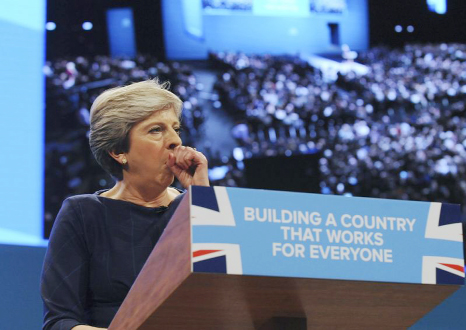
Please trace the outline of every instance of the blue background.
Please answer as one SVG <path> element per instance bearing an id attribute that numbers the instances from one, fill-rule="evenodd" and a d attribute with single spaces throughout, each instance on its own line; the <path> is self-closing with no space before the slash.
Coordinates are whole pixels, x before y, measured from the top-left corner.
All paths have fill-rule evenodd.
<path id="1" fill-rule="evenodd" d="M 463 258 L 462 243 L 425 238 L 426 223 L 430 206 L 428 202 L 401 201 L 396 200 L 335 196 L 233 188 L 227 188 L 237 227 L 209 226 L 193 226 L 193 243 L 225 243 L 240 244 L 243 270 L 244 275 L 261 275 L 345 279 L 410 283 L 422 283 L 422 256 L 437 256 L 457 258 Z M 393 253 L 393 263 L 370 262 L 349 260 L 313 259 L 309 258 L 309 244 L 343 246 L 358 248 L 391 249 Z M 244 207 L 255 207 L 261 209 L 275 209 L 279 219 L 281 210 L 317 212 L 322 216 L 321 225 L 298 225 L 244 220 Z M 380 229 L 346 228 L 339 223 L 342 214 L 395 217 L 416 219 L 412 232 Z M 327 240 L 326 229 L 382 233 L 384 242 L 382 246 L 338 243 L 331 243 Z M 280 226 L 288 226 L 296 228 L 321 228 L 320 242 L 285 240 Z M 279 253 L 274 258 L 272 251 L 272 242 L 301 244 L 305 246 L 304 258 L 298 257 L 286 257 Z M 337 226 L 324 226 L 329 212 L 334 214 Z M 217 241 L 211 241 L 213 236 Z"/>
<path id="2" fill-rule="evenodd" d="M 0 43 L 2 49 L 0 53 L 0 111 L 1 115 L 0 126 L 0 141 L 2 141 L 2 158 L 0 168 L 0 243 L 41 244 L 42 231 L 43 159 L 44 124 L 44 79 L 42 71 L 45 54 L 45 0 L 9 0 L 0 2 Z"/>
<path id="3" fill-rule="evenodd" d="M 42 235 L 43 163 L 44 117 L 44 78 L 42 72 L 45 54 L 45 0 L 1 0 L 0 5 L 0 115 L 0 139 L 2 146 L 0 173 L 0 275 L 0 329 L 39 329 L 42 322 L 42 307 L 39 291 L 39 276 L 45 249 Z"/>

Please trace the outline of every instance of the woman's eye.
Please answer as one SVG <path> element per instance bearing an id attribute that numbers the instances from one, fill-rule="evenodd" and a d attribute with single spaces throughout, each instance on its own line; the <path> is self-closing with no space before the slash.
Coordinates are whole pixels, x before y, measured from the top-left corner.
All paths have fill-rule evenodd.
<path id="1" fill-rule="evenodd" d="M 178 128 L 174 128 L 175 131 L 179 136 L 182 130 L 182 128 L 180 127 L 176 127 Z"/>
<path id="2" fill-rule="evenodd" d="M 162 131 L 161 127 L 153 127 L 155 128 L 151 128 L 149 132 L 152 133 L 157 133 Z"/>

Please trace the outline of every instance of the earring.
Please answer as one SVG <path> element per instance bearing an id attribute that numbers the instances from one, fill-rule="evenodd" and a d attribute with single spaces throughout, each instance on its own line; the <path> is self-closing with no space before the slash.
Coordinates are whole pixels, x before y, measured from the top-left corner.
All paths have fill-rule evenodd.
<path id="1" fill-rule="evenodd" d="M 127 159 L 125 158 L 123 158 L 122 163 L 124 165 L 128 164 L 127 163 Z"/>

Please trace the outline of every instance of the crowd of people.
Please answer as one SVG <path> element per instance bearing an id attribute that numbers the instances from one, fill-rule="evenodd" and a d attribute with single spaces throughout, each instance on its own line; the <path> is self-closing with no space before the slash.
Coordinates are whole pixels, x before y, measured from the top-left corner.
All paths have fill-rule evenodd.
<path id="1" fill-rule="evenodd" d="M 202 87 L 197 81 L 190 67 L 178 62 L 161 62 L 150 56 L 139 55 L 134 59 L 118 59 L 105 56 L 98 56 L 90 58 L 82 56 L 45 62 L 44 71 L 46 82 L 46 135 L 45 158 L 45 236 L 47 237 L 62 202 L 67 196 L 83 193 L 87 193 L 112 186 L 114 182 L 101 168 L 94 159 L 89 148 L 88 136 L 89 132 L 89 110 L 96 97 L 106 89 L 156 77 L 162 82 L 169 81 L 171 85 L 170 89 L 184 101 L 182 141 L 187 145 L 193 145 L 193 141 L 201 132 L 204 120 L 204 113 L 199 104 L 198 92 Z"/>
<path id="2" fill-rule="evenodd" d="M 417 200 L 462 203 L 466 196 L 466 125 L 465 106 L 466 82 L 466 44 L 438 44 L 434 45 L 407 45 L 404 49 L 392 50 L 381 47 L 361 53 L 359 60 L 369 68 L 368 75 L 359 75 L 352 71 L 339 75 L 336 82 L 325 81 L 320 72 L 298 57 L 249 56 L 244 54 L 226 53 L 211 54 L 211 58 L 223 69 L 216 86 L 224 107 L 234 114 L 238 124 L 232 131 L 248 157 L 319 153 L 321 180 L 319 190 L 323 193 Z"/>

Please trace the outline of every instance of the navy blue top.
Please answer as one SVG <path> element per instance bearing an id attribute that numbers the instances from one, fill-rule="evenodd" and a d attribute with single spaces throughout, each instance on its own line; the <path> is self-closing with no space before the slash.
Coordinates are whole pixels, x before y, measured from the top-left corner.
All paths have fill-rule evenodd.
<path id="1" fill-rule="evenodd" d="M 100 191 L 94 194 L 78 195 L 65 200 L 54 224 L 43 266 L 41 284 L 41 292 L 44 303 L 44 320 L 43 329 L 52 330 L 67 330 L 77 325 L 84 324 L 100 327 L 108 327 L 152 250 L 156 244 L 184 194 L 178 195 L 168 207 L 149 208 L 125 201 L 106 198 L 99 195 Z"/>

